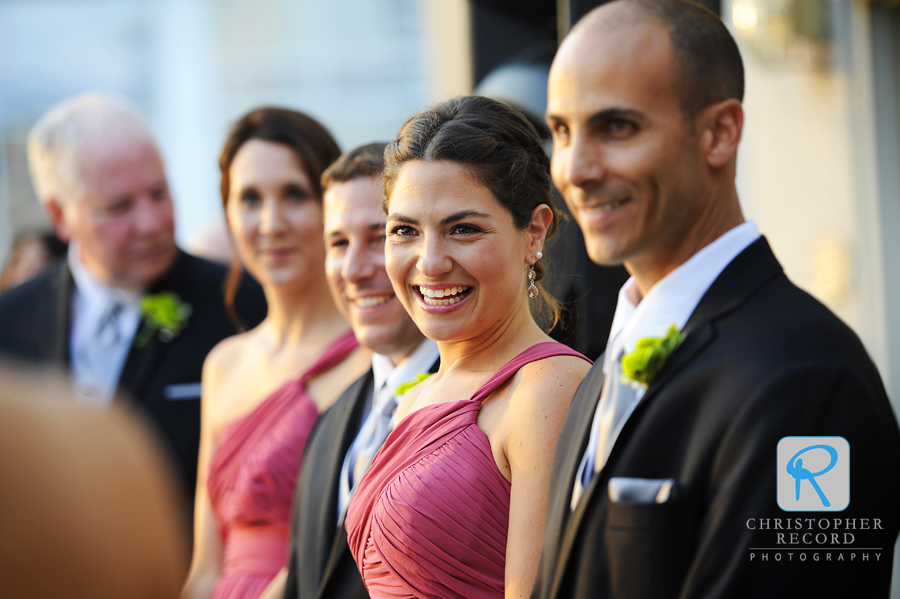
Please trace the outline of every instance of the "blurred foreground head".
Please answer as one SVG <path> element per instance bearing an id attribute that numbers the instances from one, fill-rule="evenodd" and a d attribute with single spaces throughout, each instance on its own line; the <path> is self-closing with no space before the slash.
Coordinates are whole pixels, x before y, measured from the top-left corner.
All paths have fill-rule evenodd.
<path id="1" fill-rule="evenodd" d="M 56 597 L 101 599 L 108 598 L 160 599 L 177 597 L 187 569 L 187 541 L 169 474 L 156 443 L 136 419 L 117 404 L 106 413 L 72 400 L 70 385 L 61 377 L 48 377 L 46 372 L 13 372 L 0 366 L 0 477 L 4 481 L 0 489 L 0 572 L 4 572 L 2 596 L 22 598 Z"/>
<path id="2" fill-rule="evenodd" d="M 111 286 L 132 289 L 146 288 L 169 269 L 177 255 L 174 234 L 173 208 L 161 156 L 149 129 L 135 109 L 123 101 L 96 93 L 91 93 L 68 100 L 54 107 L 38 121 L 29 135 L 28 158 L 35 190 L 60 238 L 77 245 L 81 262 L 99 280 Z"/>

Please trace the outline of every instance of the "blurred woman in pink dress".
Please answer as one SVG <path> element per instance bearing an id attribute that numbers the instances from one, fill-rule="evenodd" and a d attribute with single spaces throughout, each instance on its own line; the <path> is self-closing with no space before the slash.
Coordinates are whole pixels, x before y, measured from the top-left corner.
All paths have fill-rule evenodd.
<path id="1" fill-rule="evenodd" d="M 397 414 L 401 418 L 360 483 L 346 517 L 349 544 L 371 597 L 479 598 L 528 597 L 533 584 L 542 547 L 550 470 L 557 439 L 573 394 L 591 364 L 585 357 L 552 339 L 539 327 L 533 315 L 548 298 L 539 288 L 545 261 L 540 260 L 546 239 L 555 231 L 559 214 L 552 192 L 548 160 L 534 126 L 517 110 L 488 98 L 468 97 L 447 101 L 411 117 L 386 151 L 385 181 L 387 222 L 386 266 L 397 296 L 425 335 L 439 342 L 440 370 L 409 391 Z"/>
<path id="2" fill-rule="evenodd" d="M 233 128 L 220 158 L 223 202 L 232 240 L 243 265 L 262 284 L 268 304 L 268 317 L 256 328 L 223 341 L 210 353 L 204 364 L 201 435 L 192 566 L 182 596 L 186 599 L 255 599 L 259 597 L 281 597 L 288 551 L 290 514 L 293 492 L 307 438 L 318 416 L 334 402 L 348 382 L 368 370 L 371 356 L 357 345 L 353 333 L 332 302 L 325 278 L 320 175 L 340 154 L 337 144 L 319 123 L 300 112 L 266 107 L 245 115 Z M 231 281 L 237 281 L 241 265 L 235 262 Z M 233 284 L 225 296 L 234 297 Z"/>

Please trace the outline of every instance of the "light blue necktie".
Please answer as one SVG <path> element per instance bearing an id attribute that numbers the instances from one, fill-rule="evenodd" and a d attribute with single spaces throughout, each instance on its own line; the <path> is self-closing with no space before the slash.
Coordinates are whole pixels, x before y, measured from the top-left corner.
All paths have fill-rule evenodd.
<path id="1" fill-rule="evenodd" d="M 390 433 L 390 425 L 398 404 L 395 396 L 391 393 L 390 397 L 385 401 L 380 412 L 367 423 L 372 425 L 364 437 L 357 453 L 352 473 L 352 483 L 354 488 L 368 469 L 374 457 Z M 390 391 L 383 388 L 381 393 L 390 393 Z"/>
<path id="2" fill-rule="evenodd" d="M 373 412 L 367 416 L 359 432 L 347 452 L 342 468 L 339 486 L 339 506 L 338 519 L 342 520 L 358 483 L 370 465 L 375 455 L 390 433 L 390 425 L 397 406 L 396 397 L 385 383 L 378 392 L 373 395 Z M 383 397 L 386 393 L 391 393 L 378 409 L 379 396 Z"/>
<path id="3" fill-rule="evenodd" d="M 603 468 L 624 422 L 633 409 L 637 398 L 636 390 L 631 384 L 623 383 L 621 359 L 625 352 L 620 352 L 618 356 L 610 365 L 610 371 L 605 380 L 593 421 L 589 441 L 576 475 L 570 507 L 574 510 L 595 473 Z M 599 453 L 600 458 L 599 465 L 596 459 Z M 598 447 L 603 450 L 598 453 Z"/>
<path id="4" fill-rule="evenodd" d="M 78 361 L 77 368 L 82 374 L 75 386 L 76 395 L 83 400 L 100 405 L 105 404 L 106 400 L 115 387 L 114 381 L 108 380 L 111 375 L 109 371 L 111 358 L 110 353 L 122 337 L 121 329 L 120 316 L 125 307 L 119 300 L 113 299 L 109 304 L 99 321 L 97 327 L 85 346 L 73 358 Z M 111 383 L 113 388 L 108 389 Z"/>

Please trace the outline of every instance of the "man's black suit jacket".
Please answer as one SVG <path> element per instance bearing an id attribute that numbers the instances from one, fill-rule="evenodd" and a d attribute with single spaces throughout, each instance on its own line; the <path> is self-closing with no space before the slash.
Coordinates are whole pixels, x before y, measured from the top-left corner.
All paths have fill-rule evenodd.
<path id="1" fill-rule="evenodd" d="M 223 283 L 227 272 L 226 267 L 180 252 L 171 268 L 148 290 L 148 294 L 169 291 L 176 293 L 193 308 L 183 332 L 169 342 L 163 342 L 157 334 L 142 348 L 132 345 L 118 383 L 126 399 L 133 401 L 156 427 L 171 453 L 176 474 L 182 486 L 188 509 L 192 509 L 196 478 L 200 423 L 200 398 L 168 399 L 165 391 L 173 385 L 200 383 L 203 360 L 219 341 L 237 332 L 224 309 Z M 0 353 L 5 357 L 37 364 L 69 367 L 71 312 L 74 284 L 68 265 L 64 261 L 42 275 L 0 295 Z M 265 299 L 258 284 L 245 276 L 236 299 L 236 309 L 248 327 L 256 326 L 266 315 Z"/>
<path id="2" fill-rule="evenodd" d="M 707 291 L 684 329 L 685 341 L 669 358 L 626 423 L 603 470 L 594 477 L 574 512 L 569 509 L 574 479 L 587 442 L 603 379 L 599 360 L 576 393 L 554 459 L 544 551 L 532 598 L 708 598 L 887 597 L 900 508 L 900 434 L 878 373 L 856 335 L 825 307 L 789 282 L 765 240 L 760 238 L 734 259 Z M 842 512 L 784 512 L 776 504 L 776 445 L 785 436 L 842 436 L 850 443 L 850 505 Z M 676 480 L 671 500 L 661 503 L 612 503 L 607 488 L 611 477 Z M 834 546 L 830 533 L 838 531 L 843 542 L 846 525 L 834 526 L 833 518 L 857 518 L 853 544 Z M 777 533 L 829 533 L 823 546 L 810 537 L 793 546 Z M 860 530 L 864 517 L 872 528 L 877 517 L 884 530 Z M 782 526 L 801 523 L 801 530 L 774 530 L 776 517 Z"/>

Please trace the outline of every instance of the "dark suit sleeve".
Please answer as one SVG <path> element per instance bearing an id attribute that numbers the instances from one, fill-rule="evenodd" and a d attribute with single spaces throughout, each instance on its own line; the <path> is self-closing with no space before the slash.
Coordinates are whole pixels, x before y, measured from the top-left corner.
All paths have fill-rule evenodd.
<path id="1" fill-rule="evenodd" d="M 695 543 L 696 550 L 680 593 L 681 598 L 782 597 L 888 597 L 892 554 L 897 528 L 900 443 L 893 414 L 880 386 L 844 366 L 821 364 L 786 372 L 761 385 L 726 429 L 712 464 L 697 466 L 709 468 L 708 500 Z M 785 436 L 842 436 L 850 443 L 851 502 L 844 512 L 785 512 L 776 503 L 776 469 L 777 443 Z M 844 533 L 845 527 L 834 527 L 834 518 L 857 520 L 852 548 L 876 548 L 864 562 L 859 551 L 851 561 L 850 550 L 830 551 L 831 561 L 825 561 L 825 551 L 790 551 L 789 532 L 827 532 L 828 543 L 814 547 L 833 547 L 831 533 Z M 802 527 L 790 531 L 774 529 L 774 518 L 786 524 L 789 519 Z M 861 518 L 867 518 L 871 527 L 878 518 L 883 530 L 860 530 Z M 818 525 L 821 518 L 830 520 L 827 531 Z"/>

